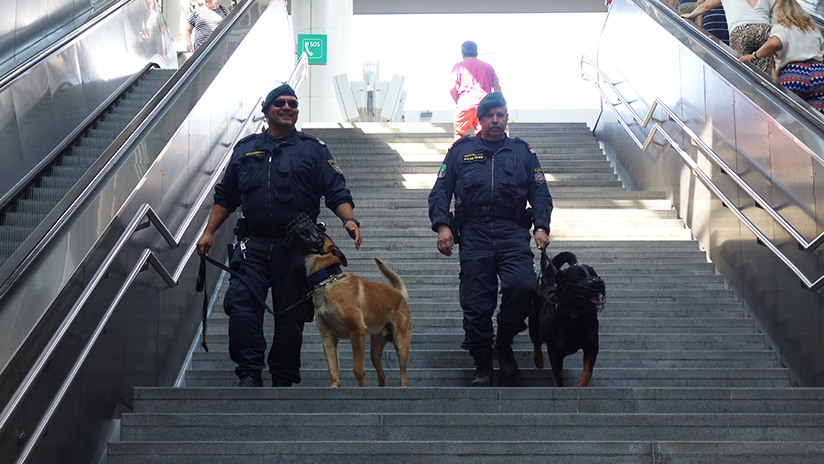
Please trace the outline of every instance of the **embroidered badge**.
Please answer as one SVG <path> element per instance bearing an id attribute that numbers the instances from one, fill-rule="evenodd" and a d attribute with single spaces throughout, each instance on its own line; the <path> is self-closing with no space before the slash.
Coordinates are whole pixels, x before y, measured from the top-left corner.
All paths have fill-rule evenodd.
<path id="1" fill-rule="evenodd" d="M 445 163 L 440 166 L 437 176 L 438 179 L 444 178 L 446 173 L 446 165 Z"/>
<path id="2" fill-rule="evenodd" d="M 244 155 L 245 156 L 261 156 L 266 152 L 262 151 L 252 151 L 254 152 L 249 152 Z"/>
<path id="3" fill-rule="evenodd" d="M 335 160 L 334 159 L 330 159 L 328 160 L 327 160 L 329 164 L 337 173 L 342 175 L 343 173 L 342 171 Z"/>
<path id="4" fill-rule="evenodd" d="M 323 141 L 316 137 L 315 136 L 315 141 L 322 146 L 324 146 L 325 147 L 326 145 Z"/>
<path id="5" fill-rule="evenodd" d="M 537 154 L 527 143 L 527 148 L 529 152 L 535 155 L 537 155 Z"/>
<path id="6" fill-rule="evenodd" d="M 539 184 L 541 184 L 545 182 L 545 177 L 542 168 L 535 168 L 534 171 L 534 181 Z"/>
<path id="7" fill-rule="evenodd" d="M 483 160 L 484 158 L 484 154 L 482 153 L 473 153 L 471 154 L 467 154 L 463 155 L 463 161 L 470 161 Z"/>

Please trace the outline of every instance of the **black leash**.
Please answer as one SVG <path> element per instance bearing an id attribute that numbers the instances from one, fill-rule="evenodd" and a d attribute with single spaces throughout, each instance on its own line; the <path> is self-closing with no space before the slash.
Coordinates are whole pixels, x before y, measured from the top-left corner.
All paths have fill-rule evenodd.
<path id="1" fill-rule="evenodd" d="M 208 303 L 209 297 L 206 288 L 206 261 L 238 278 L 250 291 L 250 292 L 263 307 L 268 312 L 274 316 L 276 314 L 254 290 L 250 283 L 241 275 L 227 266 L 209 257 L 204 253 L 199 256 L 201 257 L 199 271 L 196 286 L 196 291 L 204 293 L 202 321 L 202 336 L 201 345 L 207 353 L 208 349 L 206 342 L 206 331 L 208 311 Z"/>

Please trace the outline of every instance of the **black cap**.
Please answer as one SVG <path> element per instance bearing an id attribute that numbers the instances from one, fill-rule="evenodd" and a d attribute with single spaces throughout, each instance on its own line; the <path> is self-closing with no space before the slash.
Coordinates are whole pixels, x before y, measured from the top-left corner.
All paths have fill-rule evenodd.
<path id="1" fill-rule="evenodd" d="M 292 87 L 287 84 L 282 84 L 271 91 L 267 96 L 263 103 L 261 108 L 264 113 L 267 107 L 278 97 L 284 95 L 296 96 L 296 94 Z"/>
<path id="2" fill-rule="evenodd" d="M 487 110 L 494 108 L 506 106 L 506 102 L 501 92 L 491 92 L 484 97 L 479 104 L 477 111 L 477 117 L 480 119 L 484 114 Z"/>

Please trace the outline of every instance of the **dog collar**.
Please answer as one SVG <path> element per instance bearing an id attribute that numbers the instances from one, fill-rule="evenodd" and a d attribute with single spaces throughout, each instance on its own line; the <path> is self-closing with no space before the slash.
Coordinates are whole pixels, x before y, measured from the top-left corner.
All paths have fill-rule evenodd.
<path id="1" fill-rule="evenodd" d="M 331 277 L 342 274 L 342 271 L 339 264 L 335 264 L 319 270 L 310 275 L 308 278 L 310 286 L 314 287 Z"/>

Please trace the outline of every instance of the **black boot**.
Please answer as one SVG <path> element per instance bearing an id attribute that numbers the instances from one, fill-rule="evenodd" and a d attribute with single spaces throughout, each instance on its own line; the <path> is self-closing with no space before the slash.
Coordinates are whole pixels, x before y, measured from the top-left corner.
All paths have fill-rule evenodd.
<path id="1" fill-rule="evenodd" d="M 496 339 L 495 350 L 501 372 L 505 377 L 512 377 L 516 375 L 519 369 L 518 365 L 513 353 L 512 344 L 513 337 L 499 332 Z"/>
<path id="2" fill-rule="evenodd" d="M 473 387 L 490 387 L 492 386 L 494 374 L 493 369 L 493 353 L 491 348 L 487 348 L 482 350 L 471 350 L 470 353 L 474 358 L 476 367 L 475 378 L 470 385 Z"/>
<path id="3" fill-rule="evenodd" d="M 262 387 L 263 385 L 261 373 L 260 371 L 247 371 L 249 372 L 244 372 L 239 375 L 240 380 L 237 387 Z"/>

